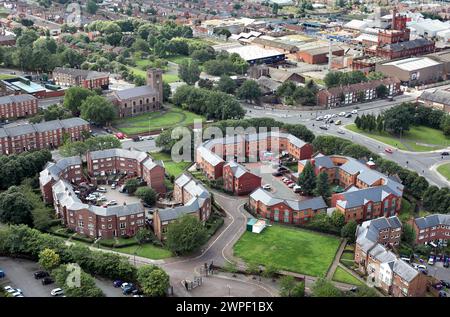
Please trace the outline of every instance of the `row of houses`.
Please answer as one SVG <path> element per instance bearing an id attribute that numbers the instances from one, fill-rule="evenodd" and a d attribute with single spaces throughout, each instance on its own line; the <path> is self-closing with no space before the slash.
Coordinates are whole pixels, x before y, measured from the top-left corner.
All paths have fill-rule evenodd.
<path id="1" fill-rule="evenodd" d="M 0 119 L 4 120 L 8 120 L 18 118 L 28 117 L 36 115 L 38 112 L 38 100 L 33 95 L 27 94 L 20 94 L 14 95 L 4 96 L 0 97 Z"/>
<path id="2" fill-rule="evenodd" d="M 401 207 L 404 186 L 398 180 L 378 172 L 375 168 L 375 164 L 372 160 L 364 163 L 353 158 L 336 155 L 326 156 L 319 153 L 312 158 L 307 160 L 302 160 L 298 162 L 298 173 L 302 172 L 308 162 L 313 166 L 316 176 L 320 173 L 325 172 L 328 176 L 328 182 L 333 185 L 340 186 L 344 191 L 335 193 L 331 196 L 331 206 L 344 215 L 346 221 L 354 220 L 359 222 L 384 216 L 389 217 L 395 215 L 400 211 Z"/>
<path id="3" fill-rule="evenodd" d="M 395 215 L 391 217 L 382 217 L 364 222 L 357 227 L 356 235 L 355 256 L 355 264 L 360 272 L 367 275 L 369 283 L 381 289 L 386 293 L 395 297 L 418 297 L 423 296 L 426 292 L 428 281 L 426 276 L 401 259 L 393 252 L 390 249 L 397 247 L 400 242 L 402 230 L 402 225 L 400 221 Z"/>
<path id="4" fill-rule="evenodd" d="M 55 120 L 33 124 L 27 123 L 21 124 L 11 123 L 0 128 L 0 154 L 4 155 L 15 154 L 31 150 L 50 149 L 58 147 L 63 144 L 66 138 L 71 141 L 76 141 L 83 140 L 85 133 L 89 133 L 90 127 L 88 122 L 80 118 L 75 117 L 62 120 Z"/>

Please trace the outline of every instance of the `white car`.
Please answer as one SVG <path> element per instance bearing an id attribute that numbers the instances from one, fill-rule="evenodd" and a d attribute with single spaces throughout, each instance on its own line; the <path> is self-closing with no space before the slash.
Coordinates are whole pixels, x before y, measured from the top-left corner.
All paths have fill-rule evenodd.
<path id="1" fill-rule="evenodd" d="M 346 112 L 341 112 L 340 111 L 339 116 L 345 116 Z"/>
<path id="2" fill-rule="evenodd" d="M 116 189 L 116 183 L 114 183 L 111 185 L 111 189 L 114 189 L 112 190 Z"/>
<path id="3" fill-rule="evenodd" d="M 430 265 L 434 265 L 435 261 L 434 263 L 434 258 L 432 257 L 430 257 L 427 263 Z"/>
<path id="4" fill-rule="evenodd" d="M 301 191 L 301 186 L 297 185 L 296 184 L 293 188 L 293 191 L 296 192 L 296 193 Z"/>
<path id="5" fill-rule="evenodd" d="M 320 121 L 324 119 L 322 116 L 320 116 L 316 118 L 316 121 Z"/>
<path id="6" fill-rule="evenodd" d="M 15 289 L 8 285 L 9 286 L 5 286 L 4 289 L 7 293 L 12 293 L 16 292 L 16 289 Z"/>
<path id="7" fill-rule="evenodd" d="M 358 110 L 354 109 L 356 110 L 352 110 L 351 113 L 353 114 L 357 114 L 358 112 Z"/>
<path id="8" fill-rule="evenodd" d="M 12 294 L 13 297 L 24 297 L 22 291 L 19 289 L 15 289 L 17 290 L 13 293 Z"/>
<path id="9" fill-rule="evenodd" d="M 333 114 L 332 113 L 331 118 L 337 117 L 337 114 Z"/>
<path id="10" fill-rule="evenodd" d="M 64 293 L 64 291 L 60 288 L 55 288 L 57 289 L 53 289 L 50 293 L 52 296 L 56 296 L 63 295 Z"/>
<path id="11" fill-rule="evenodd" d="M 417 269 L 421 269 L 425 270 L 428 268 L 426 266 L 421 264 L 422 265 L 417 265 Z"/>
<path id="12" fill-rule="evenodd" d="M 103 193 L 107 192 L 106 188 L 102 187 L 98 187 L 97 190 L 98 192 Z"/>
<path id="13" fill-rule="evenodd" d="M 116 200 L 112 200 L 106 203 L 108 204 L 105 205 L 109 206 L 113 206 L 118 204 Z"/>
<path id="14" fill-rule="evenodd" d="M 122 283 L 121 287 L 120 285 L 121 289 L 125 289 L 126 288 L 130 285 L 132 284 L 126 282 L 124 283 Z"/>
<path id="15" fill-rule="evenodd" d="M 105 196 L 101 196 L 97 198 L 97 201 L 100 202 L 107 201 L 107 198 Z"/>
<path id="16" fill-rule="evenodd" d="M 292 188 L 297 184 L 293 183 L 290 183 L 288 186 L 288 188 Z"/>
<path id="17" fill-rule="evenodd" d="M 270 184 L 266 184 L 261 187 L 266 190 L 270 190 L 271 189 L 271 185 Z"/>

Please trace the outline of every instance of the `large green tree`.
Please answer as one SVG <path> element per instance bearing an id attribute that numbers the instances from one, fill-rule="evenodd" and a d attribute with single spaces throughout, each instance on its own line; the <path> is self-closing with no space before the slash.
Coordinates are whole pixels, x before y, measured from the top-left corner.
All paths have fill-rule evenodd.
<path id="1" fill-rule="evenodd" d="M 74 116 L 75 116 L 79 115 L 83 101 L 90 96 L 94 96 L 95 94 L 94 92 L 88 89 L 80 87 L 71 87 L 65 91 L 64 100 L 64 106 L 71 111 Z"/>
<path id="2" fill-rule="evenodd" d="M 87 97 L 82 103 L 80 108 L 81 112 L 81 117 L 86 120 L 93 122 L 100 125 L 104 125 L 113 121 L 117 117 L 116 108 L 110 101 L 103 97 L 96 95 Z"/>
<path id="3" fill-rule="evenodd" d="M 301 186 L 302 192 L 303 192 L 307 195 L 312 195 L 316 187 L 316 176 L 314 170 L 314 168 L 310 161 L 308 161 L 299 176 L 298 181 L 298 185 Z"/>
<path id="4" fill-rule="evenodd" d="M 328 197 L 332 194 L 331 193 L 328 181 L 328 175 L 326 172 L 322 172 L 318 174 L 316 186 L 314 190 L 314 194 L 317 196 Z"/>
<path id="5" fill-rule="evenodd" d="M 153 265 L 149 265 L 140 267 L 137 272 L 137 280 L 141 288 L 145 295 L 153 297 L 161 297 L 165 295 L 167 290 L 170 286 L 169 281 L 169 275 L 165 271 L 158 267 Z"/>
<path id="6" fill-rule="evenodd" d="M 243 99 L 251 102 L 258 101 L 262 94 L 261 90 L 257 82 L 253 80 L 246 80 L 238 89 L 236 95 L 239 99 Z"/>
<path id="7" fill-rule="evenodd" d="M 356 236 L 357 223 L 353 220 L 351 220 L 348 222 L 342 227 L 341 232 L 341 236 L 347 239 L 349 243 L 354 243 L 356 239 L 355 234 Z"/>
<path id="8" fill-rule="evenodd" d="M 51 270 L 59 266 L 60 262 L 60 257 L 54 250 L 47 248 L 46 248 L 39 253 L 39 264 L 46 270 Z"/>
<path id="9" fill-rule="evenodd" d="M 342 292 L 329 281 L 324 278 L 318 278 L 312 287 L 312 297 L 341 297 L 343 296 Z"/>
<path id="10" fill-rule="evenodd" d="M 152 188 L 145 186 L 137 188 L 135 195 L 147 204 L 151 206 L 153 206 L 156 202 L 157 195 L 155 191 Z"/>
<path id="11" fill-rule="evenodd" d="M 166 236 L 166 244 L 169 249 L 175 253 L 180 254 L 185 254 L 193 252 L 200 248 L 206 241 L 207 237 L 207 233 L 206 229 L 202 223 L 199 219 L 190 215 L 187 215 L 180 218 L 176 221 L 168 225 Z"/>
<path id="12" fill-rule="evenodd" d="M 200 74 L 201 72 L 198 63 L 194 61 L 191 61 L 187 60 L 179 64 L 178 74 L 181 79 L 189 85 L 194 85 L 200 78 Z"/>
<path id="13" fill-rule="evenodd" d="M 11 224 L 24 224 L 32 226 L 33 222 L 32 211 L 32 207 L 31 203 L 27 200 L 26 196 L 21 191 L 19 187 L 13 186 L 6 191 L 0 194 L 0 222 Z"/>

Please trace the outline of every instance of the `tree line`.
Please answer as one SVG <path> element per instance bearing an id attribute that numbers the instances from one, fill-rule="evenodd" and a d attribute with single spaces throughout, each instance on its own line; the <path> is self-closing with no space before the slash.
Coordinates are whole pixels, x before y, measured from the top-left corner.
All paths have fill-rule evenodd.
<path id="1" fill-rule="evenodd" d="M 312 80 L 306 82 L 305 86 L 299 86 L 291 81 L 287 81 L 277 88 L 276 94 L 278 97 L 283 99 L 283 103 L 289 105 L 295 105 L 299 104 L 305 106 L 316 106 L 316 95 L 318 91 L 318 88 Z"/>

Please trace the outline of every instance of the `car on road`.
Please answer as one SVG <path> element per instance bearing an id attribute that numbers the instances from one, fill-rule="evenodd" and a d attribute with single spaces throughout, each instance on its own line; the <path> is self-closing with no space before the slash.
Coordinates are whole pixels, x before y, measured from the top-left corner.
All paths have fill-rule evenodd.
<path id="1" fill-rule="evenodd" d="M 34 278 L 36 279 L 40 279 L 46 277 L 50 276 L 49 275 L 49 273 L 45 271 L 36 271 L 38 272 L 34 272 Z"/>
<path id="2" fill-rule="evenodd" d="M 439 290 L 439 297 L 447 297 L 447 293 L 446 292 L 441 290 L 440 292 Z"/>
<path id="3" fill-rule="evenodd" d="M 337 133 L 341 134 L 345 134 L 346 133 L 342 130 L 338 130 Z"/>
<path id="4" fill-rule="evenodd" d="M 445 151 L 441 153 L 441 156 L 449 156 L 450 154 L 450 153 Z"/>
<path id="5" fill-rule="evenodd" d="M 108 128 L 103 129 L 108 133 L 111 134 L 112 132 L 112 130 Z"/>
<path id="6" fill-rule="evenodd" d="M 428 268 L 424 265 L 420 264 L 421 265 L 417 265 L 417 269 L 421 270 L 425 270 Z"/>
<path id="7" fill-rule="evenodd" d="M 144 139 L 140 136 L 135 136 L 131 139 L 135 142 L 143 141 Z"/>
<path id="8" fill-rule="evenodd" d="M 111 186 L 112 191 L 113 190 L 116 189 L 116 185 L 117 187 L 116 183 L 113 183 Z"/>
<path id="9" fill-rule="evenodd" d="M 5 290 L 7 293 L 11 293 L 10 294 L 15 292 L 16 290 L 16 289 L 8 285 L 9 286 L 5 286 L 4 288 L 4 292 Z"/>
<path id="10" fill-rule="evenodd" d="M 440 280 L 440 283 L 447 288 L 450 288 L 450 281 L 442 280 Z"/>
<path id="11" fill-rule="evenodd" d="M 60 288 L 56 288 L 52 290 L 51 290 L 50 294 L 52 295 L 50 296 L 59 296 L 64 294 L 64 291 Z"/>
<path id="12" fill-rule="evenodd" d="M 328 127 L 325 125 L 323 125 L 319 127 L 320 129 L 324 130 L 328 130 Z"/>
<path id="13" fill-rule="evenodd" d="M 124 282 L 120 280 L 116 280 L 113 282 L 113 286 L 117 288 L 120 287 L 121 287 L 121 286 L 123 283 Z"/>
<path id="14" fill-rule="evenodd" d="M 434 257 L 429 257 L 427 264 L 430 265 L 434 265 L 435 264 Z"/>
<path id="15" fill-rule="evenodd" d="M 444 262 L 443 267 L 445 268 L 449 268 L 450 264 L 450 260 L 449 262 L 448 260 Z"/>
<path id="16" fill-rule="evenodd" d="M 269 184 L 265 184 L 261 187 L 266 190 L 270 190 L 271 189 L 271 185 Z"/>
<path id="17" fill-rule="evenodd" d="M 280 172 L 276 171 L 277 172 L 273 172 L 272 175 L 276 177 L 278 177 L 284 175 Z"/>
<path id="18" fill-rule="evenodd" d="M 0 278 L 4 278 L 6 275 L 3 270 L 0 270 Z"/>
<path id="19" fill-rule="evenodd" d="M 322 121 L 324 118 L 321 116 L 320 116 L 316 118 L 316 121 Z"/>
<path id="20" fill-rule="evenodd" d="M 420 269 L 419 267 L 419 271 L 425 275 L 428 275 L 428 270 L 426 269 Z"/>
<path id="21" fill-rule="evenodd" d="M 340 116 L 342 117 L 346 115 L 346 112 L 340 112 L 339 115 Z"/>
<path id="22" fill-rule="evenodd" d="M 357 114 L 358 112 L 359 111 L 355 109 L 350 112 L 353 114 Z"/>
<path id="23" fill-rule="evenodd" d="M 390 148 L 385 148 L 385 152 L 391 154 L 393 153 L 393 150 Z"/>
<path id="24" fill-rule="evenodd" d="M 302 192 L 301 191 L 301 186 L 300 185 L 296 185 L 293 187 L 293 191 L 296 193 Z"/>
<path id="25" fill-rule="evenodd" d="M 54 280 L 52 278 L 48 277 L 44 277 L 41 282 L 42 282 L 42 285 L 48 285 L 54 283 Z"/>
<path id="26" fill-rule="evenodd" d="M 126 136 L 123 134 L 123 133 L 119 132 L 115 134 L 116 138 L 121 139 L 122 140 L 123 138 L 124 140 Z"/>

